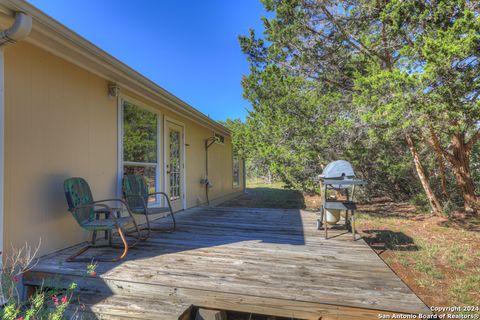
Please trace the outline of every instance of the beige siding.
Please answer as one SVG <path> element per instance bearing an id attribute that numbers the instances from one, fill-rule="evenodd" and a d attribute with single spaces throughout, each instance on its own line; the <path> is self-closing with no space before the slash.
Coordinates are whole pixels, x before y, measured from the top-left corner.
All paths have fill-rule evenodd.
<path id="1" fill-rule="evenodd" d="M 6 251 L 11 245 L 18 247 L 27 241 L 31 246 L 42 240 L 41 255 L 85 240 L 87 235 L 67 212 L 62 186 L 65 177 L 80 176 L 87 179 L 96 198 L 113 197 L 116 193 L 117 165 L 117 100 L 107 96 L 107 81 L 95 75 L 27 43 L 20 43 L 6 47 L 5 53 L 5 78 L 6 106 L 5 151 L 6 163 L 5 186 L 5 229 L 4 238 Z M 162 113 L 184 123 L 186 132 L 186 161 L 187 203 L 188 207 L 199 205 L 205 201 L 205 192 L 199 182 L 205 171 L 204 140 L 211 135 L 212 131 L 189 120 L 179 117 L 163 108 L 148 101 L 142 101 L 147 105 L 157 109 Z M 225 146 L 215 145 L 210 149 L 210 177 L 215 186 L 211 191 L 211 200 L 242 189 L 232 187 L 232 157 L 230 140 L 226 139 Z M 141 100 L 133 94 L 123 93 Z"/>
<path id="2" fill-rule="evenodd" d="M 205 140 L 213 135 L 212 129 L 206 128 L 192 121 L 177 115 L 160 104 L 145 100 L 139 96 L 127 91 L 123 91 L 124 95 L 160 111 L 163 117 L 171 118 L 184 124 L 185 126 L 185 153 L 187 207 L 192 207 L 200 205 L 206 202 L 205 190 L 204 186 L 200 184 L 200 180 L 205 176 Z M 243 186 L 233 188 L 233 163 L 232 146 L 230 137 L 225 137 L 225 145 L 214 144 L 209 149 L 209 180 L 213 183 L 214 187 L 209 190 L 209 194 L 210 200 L 228 195 L 235 192 L 242 192 Z M 162 139 L 162 150 L 164 150 L 164 139 Z M 161 155 L 163 162 L 163 151 Z"/>

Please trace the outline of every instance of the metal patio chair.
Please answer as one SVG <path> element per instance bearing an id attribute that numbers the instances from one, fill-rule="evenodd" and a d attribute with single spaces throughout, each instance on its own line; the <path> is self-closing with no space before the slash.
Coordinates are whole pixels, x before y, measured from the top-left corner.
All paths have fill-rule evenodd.
<path id="1" fill-rule="evenodd" d="M 90 188 L 85 179 L 77 177 L 64 180 L 64 189 L 68 205 L 68 209 L 82 228 L 93 232 L 92 241 L 77 252 L 67 258 L 67 262 L 91 262 L 92 258 L 84 259 L 76 258 L 91 248 L 106 247 L 107 245 L 95 246 L 97 231 L 105 231 L 105 238 L 109 238 L 109 246 L 116 248 L 124 248 L 123 253 L 115 259 L 93 258 L 94 261 L 105 262 L 112 262 L 120 260 L 124 258 L 128 252 L 129 246 L 125 238 L 127 227 L 133 225 L 138 236 L 137 239 L 130 247 L 136 245 L 140 240 L 144 240 L 140 235 L 140 231 L 127 203 L 121 199 L 109 199 L 94 201 Z M 121 217 L 122 208 L 113 208 L 105 203 L 116 202 L 124 206 L 129 215 L 125 217 Z M 116 230 L 121 239 L 123 246 L 116 246 L 112 245 L 112 233 Z M 104 219 L 99 218 L 103 213 Z"/>
<path id="2" fill-rule="evenodd" d="M 146 180 L 144 176 L 136 175 L 125 175 L 123 179 L 123 195 L 131 211 L 135 214 L 140 214 L 145 216 L 147 227 L 139 230 L 148 230 L 147 238 L 150 237 L 151 231 L 162 231 L 173 232 L 176 228 L 176 223 L 169 197 L 165 192 L 157 192 L 149 193 Z M 152 228 L 149 216 L 154 215 L 161 214 L 163 213 L 169 213 L 173 221 L 173 227 L 168 230 L 156 228 Z M 159 195 L 164 196 L 167 206 L 149 206 L 149 197 Z"/>

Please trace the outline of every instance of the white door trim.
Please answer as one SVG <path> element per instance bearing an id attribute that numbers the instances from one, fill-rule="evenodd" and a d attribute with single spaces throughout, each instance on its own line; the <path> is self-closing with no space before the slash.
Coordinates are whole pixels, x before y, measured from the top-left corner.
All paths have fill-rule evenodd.
<path id="1" fill-rule="evenodd" d="M 163 125 L 164 129 L 164 138 L 163 142 L 164 148 L 164 155 L 163 157 L 164 161 L 163 165 L 164 187 L 165 193 L 169 194 L 169 190 L 167 190 L 167 160 L 168 141 L 167 122 L 170 122 L 181 127 L 183 132 L 182 135 L 182 144 L 181 142 L 183 167 L 182 174 L 182 209 L 187 209 L 187 199 L 186 176 L 186 158 L 185 153 L 186 155 L 185 141 L 186 133 L 185 124 L 182 122 L 167 116 L 164 116 L 164 121 Z"/>

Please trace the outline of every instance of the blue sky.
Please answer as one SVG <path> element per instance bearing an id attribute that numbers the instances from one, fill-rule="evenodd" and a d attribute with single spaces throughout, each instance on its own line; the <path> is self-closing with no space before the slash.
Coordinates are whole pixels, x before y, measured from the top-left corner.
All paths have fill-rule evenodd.
<path id="1" fill-rule="evenodd" d="M 147 1 L 79 0 L 75 1 L 55 0 L 30 0 L 29 2 L 115 57 L 141 73 L 175 95 L 216 120 L 239 117 L 244 119 L 249 103 L 242 98 L 241 75 L 248 74 L 249 68 L 246 58 L 240 50 L 237 37 L 242 34 L 247 34 L 249 28 L 254 28 L 258 33 L 264 29 L 260 18 L 266 14 L 259 0 L 224 0 L 184 1 L 173 0 Z"/>

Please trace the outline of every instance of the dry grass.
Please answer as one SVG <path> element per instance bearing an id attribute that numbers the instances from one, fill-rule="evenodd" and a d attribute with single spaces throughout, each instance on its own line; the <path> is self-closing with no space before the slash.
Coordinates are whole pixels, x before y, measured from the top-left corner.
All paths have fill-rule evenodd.
<path id="1" fill-rule="evenodd" d="M 301 192 L 284 188 L 283 184 L 279 183 L 268 184 L 262 183 L 249 183 L 247 189 L 247 194 L 241 196 L 233 200 L 223 203 L 222 206 L 227 206 L 234 207 L 239 206 L 255 208 L 284 208 L 293 209 L 297 208 L 302 209 L 306 208 L 303 196 Z"/>
<path id="2" fill-rule="evenodd" d="M 396 217 L 373 217 L 368 214 L 360 214 L 357 226 L 366 239 L 377 252 L 408 285 L 430 306 L 480 305 L 480 234 L 474 230 L 451 227 L 445 225 L 446 218 L 424 216 L 420 219 Z M 379 239 L 378 234 L 382 233 L 402 234 L 403 240 L 396 237 Z M 401 250 L 407 244 L 404 239 L 408 239 L 411 250 Z"/>

